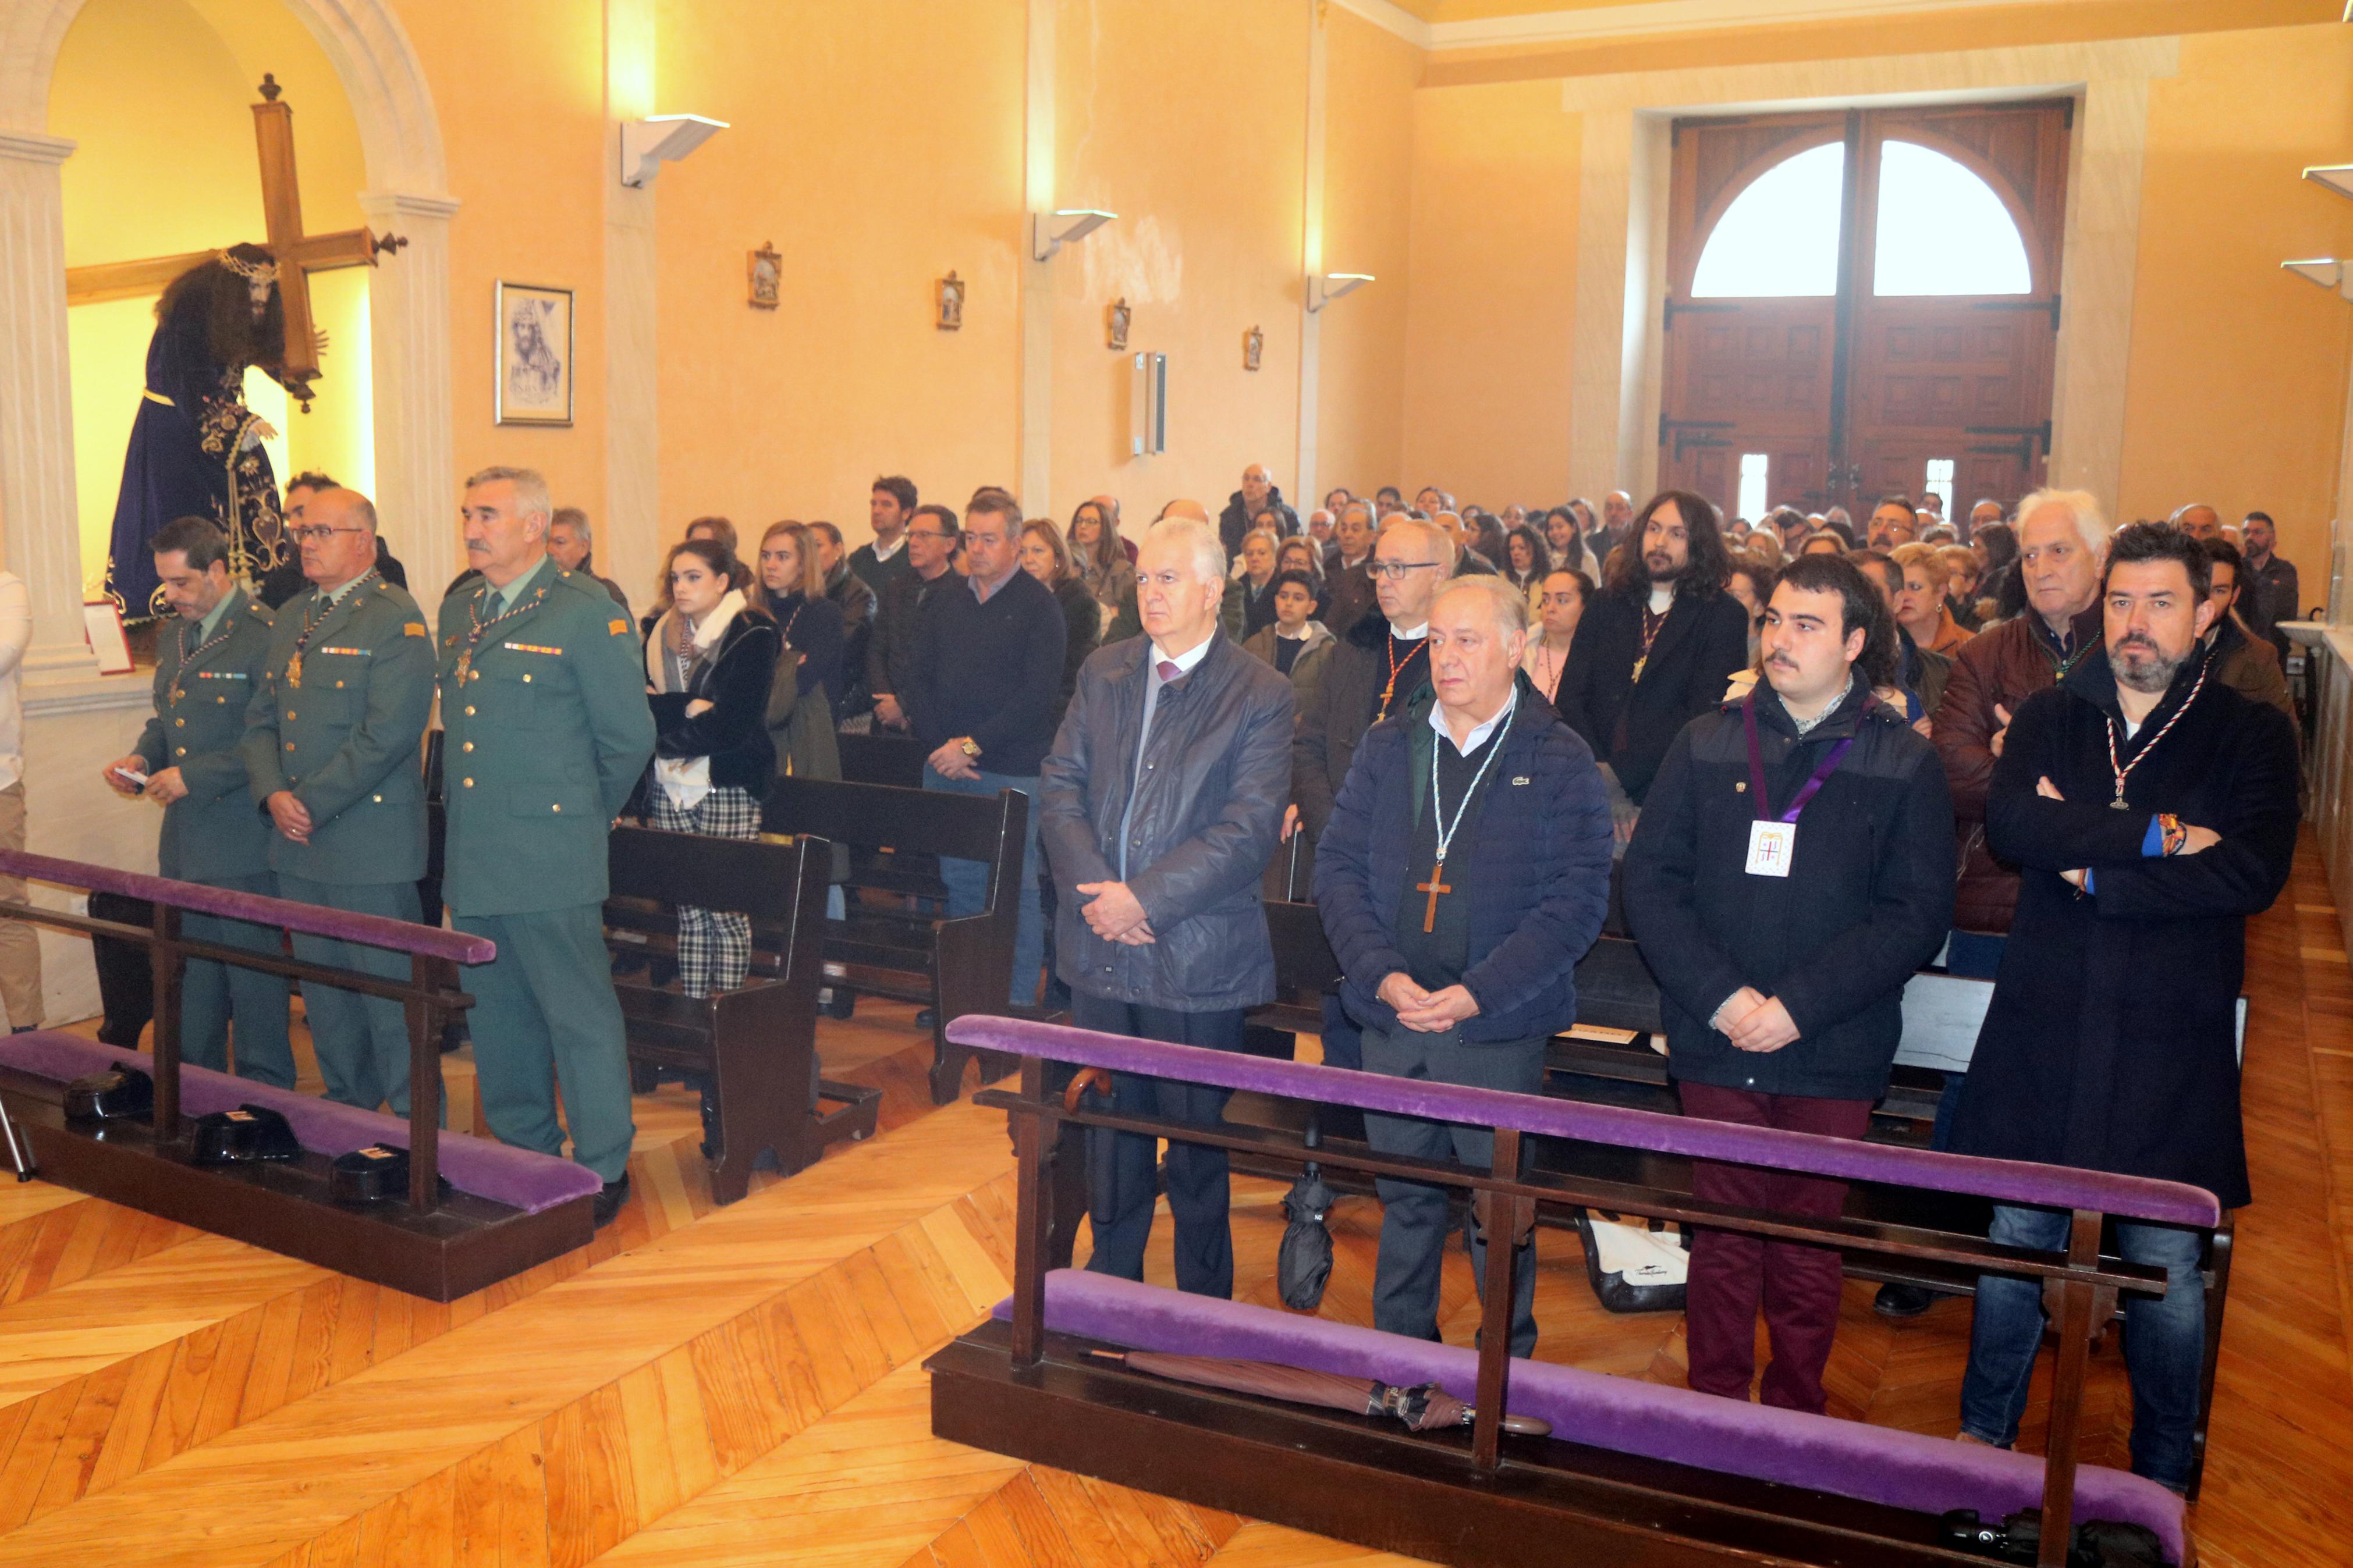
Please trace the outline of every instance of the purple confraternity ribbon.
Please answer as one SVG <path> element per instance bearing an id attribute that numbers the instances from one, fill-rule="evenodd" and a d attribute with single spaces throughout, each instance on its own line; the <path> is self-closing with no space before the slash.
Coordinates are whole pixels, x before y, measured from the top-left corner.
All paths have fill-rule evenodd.
<path id="1" fill-rule="evenodd" d="M 1852 734 L 1837 742 L 1799 792 L 1787 810 L 1776 817 L 1769 808 L 1756 715 L 1757 690 L 1753 687 L 1743 704 L 1747 758 L 1757 819 L 1795 824 L 1805 807 L 1837 769 L 1856 741 Z M 1867 697 L 1862 710 L 1867 710 L 1876 700 L 1875 696 Z"/>

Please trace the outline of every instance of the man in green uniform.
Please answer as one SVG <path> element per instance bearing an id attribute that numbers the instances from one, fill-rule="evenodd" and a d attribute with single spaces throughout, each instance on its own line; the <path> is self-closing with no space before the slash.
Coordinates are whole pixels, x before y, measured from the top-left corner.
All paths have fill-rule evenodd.
<path id="1" fill-rule="evenodd" d="M 161 875 L 226 889 L 275 896 L 278 885 L 269 869 L 270 825 L 256 812 L 239 748 L 251 694 L 267 664 L 274 616 L 229 576 L 227 535 L 205 518 L 185 517 L 166 524 L 152 540 L 156 572 L 176 620 L 158 629 L 153 713 L 132 751 L 106 768 L 103 779 L 119 795 L 151 799 L 165 809 L 157 850 Z M 179 1039 L 184 1061 L 216 1069 L 227 1068 L 230 1020 L 235 1017 L 235 1070 L 239 1076 L 280 1088 L 293 1088 L 296 1074 L 289 1039 L 289 984 L 283 976 L 193 960 L 184 976 Z M 190 913 L 182 920 L 185 937 L 276 956 L 281 934 L 274 928 Z"/>
<path id="2" fill-rule="evenodd" d="M 442 601 L 438 629 L 447 819 L 445 894 L 456 929 L 494 940 L 497 957 L 462 977 L 476 1000 L 470 1023 L 486 1122 L 501 1142 L 556 1155 L 564 1146 L 553 1090 L 559 1084 L 576 1159 L 603 1179 L 596 1222 L 606 1224 L 628 1197 L 627 1163 L 633 1137 L 624 1029 L 604 942 L 602 906 L 607 891 L 607 834 L 651 756 L 655 737 L 638 637 L 595 577 L 561 568 L 545 552 L 552 508 L 544 479 L 533 469 L 492 468 L 470 478 L 461 511 L 468 559 L 483 580 Z"/>
<path id="3" fill-rule="evenodd" d="M 419 744 L 432 702 L 432 644 L 416 602 L 376 574 L 376 513 L 366 498 L 346 489 L 315 493 L 298 534 L 303 572 L 313 587 L 280 607 L 240 749 L 252 794 L 274 828 L 269 852 L 280 896 L 321 906 L 415 921 L 420 913 L 416 883 L 424 870 L 426 815 Z M 407 1114 L 409 1049 L 402 1004 L 305 981 L 301 987 L 316 1054 L 331 1100 Z M 297 934 L 294 953 L 304 961 L 406 979 L 408 956 L 357 943 Z"/>

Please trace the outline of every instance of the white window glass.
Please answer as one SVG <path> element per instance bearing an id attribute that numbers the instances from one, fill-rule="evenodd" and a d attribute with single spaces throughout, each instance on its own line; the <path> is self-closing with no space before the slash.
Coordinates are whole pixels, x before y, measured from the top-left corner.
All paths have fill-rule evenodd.
<path id="1" fill-rule="evenodd" d="M 2019 295 L 2031 292 L 2031 273 L 2022 236 L 1999 195 L 1980 176 L 1955 159 L 1920 144 L 1891 140 L 1882 145 L 1874 252 L 1874 293 L 1881 296 Z"/>
<path id="2" fill-rule="evenodd" d="M 1942 516 L 1949 521 L 1955 518 L 1954 479 L 1957 460 L 1950 458 L 1930 458 L 1926 460 L 1924 490 L 1940 496 L 1943 503 Z"/>
<path id="3" fill-rule="evenodd" d="M 1753 522 L 1763 517 L 1767 508 L 1768 455 L 1760 453 L 1743 454 L 1739 460 L 1739 479 L 1736 514 Z"/>
<path id="4" fill-rule="evenodd" d="M 1831 142 L 1798 153 L 1762 174 L 1734 199 L 1708 237 L 1694 272 L 1692 292 L 1694 298 L 1826 297 L 1836 293 L 1845 152 L 1842 142 Z"/>

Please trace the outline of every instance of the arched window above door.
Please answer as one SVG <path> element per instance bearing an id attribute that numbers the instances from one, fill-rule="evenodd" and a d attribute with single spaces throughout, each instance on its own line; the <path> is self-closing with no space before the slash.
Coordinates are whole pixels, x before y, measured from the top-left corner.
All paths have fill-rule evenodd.
<path id="1" fill-rule="evenodd" d="M 2003 200 L 1981 176 L 1956 159 L 1920 143 L 1890 139 L 1882 143 L 1874 250 L 1873 293 L 1880 296 L 2023 295 L 2032 292 L 2031 271 L 2023 237 Z"/>
<path id="2" fill-rule="evenodd" d="M 1831 297 L 1836 293 L 1846 147 L 1832 141 L 1791 156 L 1757 177 L 1731 202 L 1710 233 L 1695 267 L 1691 292 L 1693 298 L 1766 298 Z"/>

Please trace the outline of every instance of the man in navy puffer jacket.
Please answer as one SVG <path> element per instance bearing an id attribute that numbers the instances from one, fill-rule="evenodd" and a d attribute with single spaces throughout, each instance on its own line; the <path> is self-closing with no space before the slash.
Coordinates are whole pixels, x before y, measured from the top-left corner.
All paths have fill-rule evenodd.
<path id="1" fill-rule="evenodd" d="M 1525 601 L 1499 578 L 1472 576 L 1451 584 L 1432 605 L 1428 635 L 1433 694 L 1366 732 L 1318 847 L 1314 889 L 1331 945 L 1344 970 L 1343 1002 L 1363 1027 L 1364 1068 L 1394 1076 L 1531 1093 L 1540 1092 L 1546 1041 L 1575 1019 L 1574 968 L 1598 937 L 1607 909 L 1613 833 L 1606 789 L 1589 750 L 1518 673 L 1527 629 Z M 1384 1331 L 1433 1340 L 1448 1209 L 1444 1188 L 1383 1177 L 1377 1184 L 1385 1210 L 1374 1295 L 1375 1325 Z M 1481 1129 L 1367 1113 L 1367 1138 L 1377 1151 L 1484 1165 L 1493 1158 L 1493 1136 Z M 1517 1258 L 1512 1353 L 1525 1357 L 1535 1345 L 1533 1247 Z M 1472 1227 L 1473 1279 L 1483 1279 L 1484 1237 Z"/>

